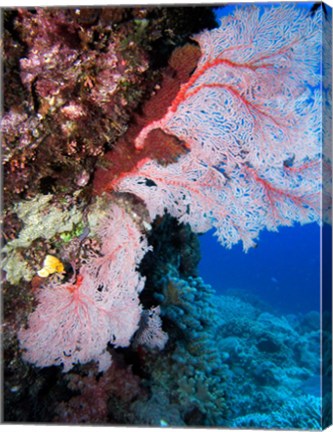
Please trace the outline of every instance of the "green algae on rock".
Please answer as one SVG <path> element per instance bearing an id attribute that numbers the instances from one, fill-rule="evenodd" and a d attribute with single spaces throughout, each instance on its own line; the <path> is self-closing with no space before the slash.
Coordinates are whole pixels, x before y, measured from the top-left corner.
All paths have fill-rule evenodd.
<path id="1" fill-rule="evenodd" d="M 3 269 L 6 273 L 6 277 L 9 282 L 15 285 L 22 279 L 30 282 L 36 271 L 28 260 L 26 250 L 32 246 L 32 243 L 39 239 L 50 240 L 60 233 L 70 232 L 82 222 L 82 209 L 71 203 L 68 207 L 52 202 L 54 199 L 54 195 L 43 195 L 39 194 L 30 201 L 22 201 L 15 205 L 14 209 L 19 219 L 23 222 L 23 226 L 17 237 L 6 244 L 2 251 L 4 254 Z"/>

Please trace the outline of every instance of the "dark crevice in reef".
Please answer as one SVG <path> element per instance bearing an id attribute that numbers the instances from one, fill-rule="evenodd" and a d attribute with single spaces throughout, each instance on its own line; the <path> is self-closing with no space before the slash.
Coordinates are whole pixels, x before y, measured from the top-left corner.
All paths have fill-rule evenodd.
<path id="1" fill-rule="evenodd" d="M 153 247 L 153 251 L 146 254 L 140 265 L 140 273 L 146 277 L 145 288 L 140 295 L 140 299 L 145 308 L 157 303 L 154 299 L 154 294 L 160 285 L 163 278 L 171 271 L 176 272 L 181 278 L 196 277 L 198 274 L 198 266 L 200 259 L 200 248 L 198 236 L 192 232 L 189 224 L 181 224 L 174 218 L 166 214 L 164 217 L 158 217 L 153 224 L 153 228 L 148 237 L 149 244 Z"/>

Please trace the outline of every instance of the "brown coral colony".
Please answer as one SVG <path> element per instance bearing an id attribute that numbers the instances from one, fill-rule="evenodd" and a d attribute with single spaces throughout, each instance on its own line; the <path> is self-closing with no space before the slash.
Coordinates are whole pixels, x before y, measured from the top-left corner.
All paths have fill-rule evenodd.
<path id="1" fill-rule="evenodd" d="M 79 188 L 87 185 L 92 177 L 98 157 L 111 150 L 100 164 L 94 187 L 96 194 L 102 190 L 100 183 L 120 175 L 124 168 L 132 169 L 140 159 L 148 156 L 167 161 L 174 159 L 182 150 L 177 139 L 159 135 L 160 149 L 137 155 L 131 142 L 138 132 L 150 121 L 161 117 L 179 89 L 180 84 L 188 79 L 199 57 L 199 49 L 192 44 L 175 51 L 166 68 L 155 64 L 160 50 L 161 56 L 179 44 L 183 44 L 196 28 L 170 29 L 179 20 L 181 8 L 170 10 L 159 8 L 144 9 L 136 8 L 67 9 L 49 8 L 6 10 L 4 30 L 4 80 L 11 85 L 5 91 L 2 127 L 3 136 L 4 194 L 5 203 L 33 197 L 38 193 L 61 193 L 70 194 Z M 152 100 L 143 104 L 140 114 L 133 114 L 142 103 L 153 95 Z M 211 11 L 206 10 L 208 26 L 212 26 Z M 80 179 L 82 171 L 86 173 L 85 180 Z M 105 174 L 105 166 L 112 172 Z"/>
<path id="2" fill-rule="evenodd" d="M 112 30 L 115 24 L 111 17 L 106 25 L 103 11 L 74 9 L 41 9 L 33 10 L 19 9 L 15 14 L 11 29 L 5 32 L 5 43 L 8 47 L 5 58 L 5 80 L 12 72 L 12 64 L 21 72 L 15 75 L 15 85 L 18 89 L 17 96 L 5 97 L 5 102 L 10 103 L 6 110 L 2 124 L 4 145 L 5 200 L 33 197 L 39 191 L 44 193 L 64 191 L 70 194 L 78 185 L 75 181 L 82 171 L 92 172 L 97 157 L 125 131 L 131 110 L 136 107 L 142 93 L 143 77 L 148 66 L 147 57 L 143 49 L 138 45 L 132 46 L 130 53 L 122 43 L 132 30 L 130 24 L 122 27 L 122 32 Z M 120 9 L 116 11 L 115 23 L 122 19 Z M 12 48 L 24 44 L 24 54 Z M 135 86 L 141 90 L 131 90 Z"/>

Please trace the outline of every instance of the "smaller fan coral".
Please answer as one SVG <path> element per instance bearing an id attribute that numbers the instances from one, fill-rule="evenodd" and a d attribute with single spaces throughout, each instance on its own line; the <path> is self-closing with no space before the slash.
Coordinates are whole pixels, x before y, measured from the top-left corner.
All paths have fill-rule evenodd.
<path id="1" fill-rule="evenodd" d="M 135 269 L 148 249 L 147 241 L 143 238 L 141 232 L 126 211 L 114 203 L 107 217 L 100 221 L 99 234 L 102 239 L 101 255 L 92 257 L 81 268 L 75 283 L 67 283 L 60 285 L 50 284 L 39 290 L 37 297 L 39 303 L 35 311 L 30 315 L 27 329 L 21 329 L 18 335 L 21 347 L 25 349 L 23 356 L 27 361 L 41 367 L 64 364 L 64 371 L 70 370 L 76 362 L 86 363 L 92 360 L 98 361 L 100 370 L 105 370 L 111 365 L 111 358 L 106 346 L 110 342 L 117 346 L 128 346 L 132 336 L 138 328 L 141 314 L 141 307 L 138 296 L 144 285 L 144 280 Z"/>

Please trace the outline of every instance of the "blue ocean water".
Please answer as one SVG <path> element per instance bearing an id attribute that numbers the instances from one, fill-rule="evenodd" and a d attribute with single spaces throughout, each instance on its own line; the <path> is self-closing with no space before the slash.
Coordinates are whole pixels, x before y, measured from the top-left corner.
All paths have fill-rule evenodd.
<path id="1" fill-rule="evenodd" d="M 239 3 L 229 4 L 225 6 L 216 8 L 214 11 L 215 15 L 217 19 L 224 16 L 229 15 L 231 15 L 236 8 L 242 6 L 240 5 L 245 4 L 241 2 Z M 306 9 L 310 10 L 316 2 L 294 2 L 293 4 L 300 8 Z M 262 2 L 258 3 L 253 3 L 257 6 L 261 7 L 263 11 L 263 8 L 270 7 L 278 5 L 278 2 L 274 3 L 267 2 Z"/>
<path id="2" fill-rule="evenodd" d="M 261 233 L 258 243 L 258 247 L 250 249 L 247 253 L 243 252 L 242 245 L 238 244 L 230 249 L 223 248 L 218 242 L 211 231 L 200 237 L 202 259 L 199 268 L 200 276 L 208 283 L 212 285 L 219 295 L 231 290 L 242 290 L 246 293 L 253 294 L 282 313 L 304 313 L 312 310 L 319 311 L 320 301 L 320 228 L 316 223 L 302 226 L 286 227 L 280 227 L 278 232 L 271 232 L 265 231 Z M 329 226 L 325 226 L 325 230 L 330 230 Z"/>

